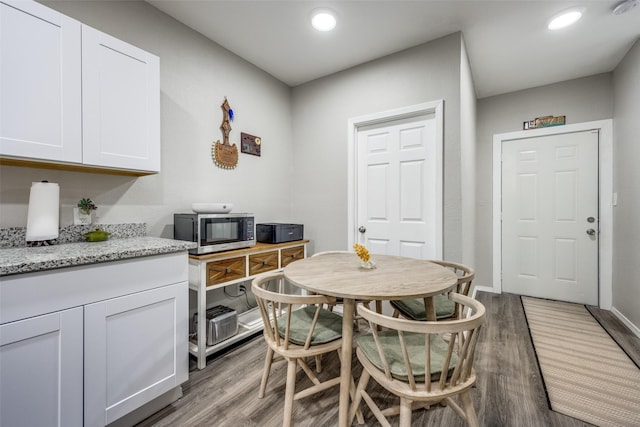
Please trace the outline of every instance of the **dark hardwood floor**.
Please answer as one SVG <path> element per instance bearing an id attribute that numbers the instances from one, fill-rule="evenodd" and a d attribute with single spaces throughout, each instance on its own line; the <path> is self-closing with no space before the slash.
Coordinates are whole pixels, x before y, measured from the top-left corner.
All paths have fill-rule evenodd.
<path id="1" fill-rule="evenodd" d="M 550 410 L 519 296 L 508 294 L 479 293 L 477 297 L 487 308 L 487 322 L 482 331 L 476 350 L 475 366 L 478 373 L 477 387 L 472 394 L 481 425 L 490 427 L 511 426 L 559 426 L 566 427 L 591 425 Z M 265 398 L 259 400 L 257 396 L 266 348 L 260 335 L 221 355 L 210 357 L 205 369 L 197 370 L 192 359 L 189 379 L 183 386 L 183 398 L 140 423 L 140 427 L 155 426 L 281 426 L 286 370 L 284 363 L 273 367 Z M 314 396 L 294 402 L 294 423 L 298 426 L 336 426 L 338 398 L 337 387 Z M 609 312 L 589 307 L 593 314 L 636 362 L 640 361 L 640 340 Z M 465 425 L 450 408 L 439 407 L 428 411 L 414 411 L 412 426 L 440 426 L 454 427 Z M 368 388 L 375 400 L 395 403 L 395 399 L 371 381 Z M 332 354 L 323 361 L 324 375 L 336 375 L 339 369 L 337 354 Z M 366 426 L 378 425 L 371 412 L 363 405 Z M 353 372 L 357 382 L 361 370 L 354 354 Z M 305 386 L 309 382 L 300 370 L 297 383 Z M 397 417 L 391 420 L 397 426 Z"/>

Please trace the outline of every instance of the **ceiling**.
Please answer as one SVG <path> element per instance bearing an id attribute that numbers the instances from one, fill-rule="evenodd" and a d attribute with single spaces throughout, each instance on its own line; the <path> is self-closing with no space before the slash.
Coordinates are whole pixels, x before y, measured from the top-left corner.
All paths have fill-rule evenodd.
<path id="1" fill-rule="evenodd" d="M 287 1 L 249 0 L 145 0 L 149 3 L 292 87 L 459 31 L 463 32 L 478 98 L 485 97 L 601 73 L 612 71 L 640 36 L 640 5 L 624 15 L 615 16 L 611 12 L 621 0 L 558 1 L 554 0 L 391 0 L 351 0 L 335 1 L 291 0 Z M 552 32 L 546 26 L 552 16 L 573 6 L 584 7 L 583 18 L 575 26 Z M 310 26 L 310 12 L 318 7 L 328 7 L 336 12 L 338 23 L 334 31 L 327 33 L 318 32 Z"/>

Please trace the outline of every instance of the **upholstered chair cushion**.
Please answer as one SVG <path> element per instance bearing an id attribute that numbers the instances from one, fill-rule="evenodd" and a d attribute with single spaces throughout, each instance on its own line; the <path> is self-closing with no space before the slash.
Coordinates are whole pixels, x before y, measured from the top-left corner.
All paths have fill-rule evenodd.
<path id="1" fill-rule="evenodd" d="M 394 300 L 391 304 L 406 317 L 415 320 L 426 321 L 426 315 L 424 301 L 422 298 L 418 299 Z M 449 318 L 454 315 L 455 309 L 455 303 L 446 296 L 441 294 L 433 297 L 436 314 L 436 319 L 440 319 Z"/>
<path id="2" fill-rule="evenodd" d="M 392 376 L 397 379 L 408 382 L 408 376 L 397 331 L 392 331 L 379 331 L 378 335 Z M 425 334 L 405 332 L 404 337 L 412 371 L 416 381 L 424 381 L 425 375 Z M 430 335 L 431 355 L 431 381 L 439 380 L 449 344 L 438 335 Z M 356 341 L 358 346 L 369 360 L 381 370 L 385 370 L 381 359 L 373 335 L 367 334 L 358 337 Z M 450 362 L 448 376 L 452 373 L 458 360 L 458 356 L 454 353 Z"/>
<path id="3" fill-rule="evenodd" d="M 327 343 L 341 338 L 342 334 L 342 316 L 322 308 L 312 336 L 311 345 L 315 345 Z M 289 341 L 295 344 L 304 345 L 306 341 L 316 310 L 316 306 L 306 306 L 294 311 L 291 316 L 291 323 Z M 286 328 L 286 314 L 278 319 L 278 327 L 279 335 L 284 339 Z"/>

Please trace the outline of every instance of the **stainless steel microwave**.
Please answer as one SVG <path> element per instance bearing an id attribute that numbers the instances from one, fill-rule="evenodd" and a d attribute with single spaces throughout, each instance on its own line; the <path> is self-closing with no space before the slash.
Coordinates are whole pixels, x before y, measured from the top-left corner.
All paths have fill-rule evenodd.
<path id="1" fill-rule="evenodd" d="M 178 240 L 184 240 L 198 243 L 198 248 L 188 251 L 193 254 L 203 254 L 249 247 L 256 245 L 255 232 L 255 222 L 253 214 L 243 213 L 208 214 L 186 213 L 174 214 L 174 238 Z"/>

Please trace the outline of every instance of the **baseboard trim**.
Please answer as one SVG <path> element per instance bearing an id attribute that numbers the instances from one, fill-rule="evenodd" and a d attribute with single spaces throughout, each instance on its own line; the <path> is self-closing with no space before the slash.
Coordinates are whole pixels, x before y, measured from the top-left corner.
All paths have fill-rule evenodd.
<path id="1" fill-rule="evenodd" d="M 177 386 L 149 402 L 109 424 L 108 427 L 128 427 L 137 424 L 169 405 L 181 398 L 183 395 L 182 386 Z"/>
<path id="2" fill-rule="evenodd" d="M 490 293 L 501 293 L 496 291 L 494 287 L 486 286 L 474 286 L 472 292 L 471 297 L 475 299 L 476 299 L 477 293 L 479 291 Z"/>
<path id="3" fill-rule="evenodd" d="M 630 329 L 633 334 L 637 336 L 636 337 L 640 338 L 640 328 L 632 323 L 629 319 L 628 319 L 619 311 L 614 307 L 611 307 L 611 311 L 626 327 Z"/>

